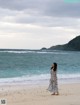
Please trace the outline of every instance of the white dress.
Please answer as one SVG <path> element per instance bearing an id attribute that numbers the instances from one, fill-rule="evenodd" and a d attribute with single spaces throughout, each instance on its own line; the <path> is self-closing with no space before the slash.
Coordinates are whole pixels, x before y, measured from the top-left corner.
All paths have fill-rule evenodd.
<path id="1" fill-rule="evenodd" d="M 57 78 L 57 71 L 54 71 L 52 68 L 51 70 L 51 74 L 50 83 L 48 89 L 49 91 L 54 93 L 58 93 L 58 89 Z"/>

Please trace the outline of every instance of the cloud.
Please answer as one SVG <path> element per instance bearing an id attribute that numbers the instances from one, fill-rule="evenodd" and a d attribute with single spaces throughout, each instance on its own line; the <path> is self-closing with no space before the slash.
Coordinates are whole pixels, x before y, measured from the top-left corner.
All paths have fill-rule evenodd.
<path id="1" fill-rule="evenodd" d="M 12 10 L 21 11 L 28 10 L 37 11 L 38 13 L 42 13 L 43 15 L 50 16 L 55 17 L 53 16 L 58 17 L 80 17 L 80 10 L 79 12 L 80 7 L 80 3 L 75 2 L 77 3 L 68 3 L 62 0 L 55 0 L 57 1 L 53 0 L 7 0 L 9 1 L 4 0 L 0 0 L 0 7 L 3 8 Z"/>
<path id="2" fill-rule="evenodd" d="M 8 49 L 8 47 L 13 48 L 11 47 L 20 48 L 40 48 L 44 46 L 50 47 L 52 45 L 61 44 L 67 42 L 74 37 L 80 33 L 80 3 L 67 3 L 62 0 L 0 0 L 0 40 L 1 44 L 0 47 L 5 47 L 5 45 Z"/>
<path id="3" fill-rule="evenodd" d="M 4 0 L 0 0 L 0 19 L 1 23 L 2 21 L 15 23 L 26 24 L 32 24 L 41 26 L 54 27 L 68 27 L 72 28 L 78 26 L 76 27 L 80 27 L 79 25 L 80 21 L 79 22 L 80 13 L 79 8 L 80 10 L 80 3 L 67 3 L 62 0 L 55 0 L 57 1 L 53 0 L 7 0 L 9 1 Z"/>
<path id="4" fill-rule="evenodd" d="M 80 7 L 80 3 L 75 2 L 77 3 L 69 3 L 65 2 L 62 0 L 58 0 L 54 1 L 56 0 L 51 0 L 49 3 L 45 12 L 46 15 L 58 17 L 70 17 L 79 18 L 80 16 L 80 10 L 79 12 Z"/>
<path id="5" fill-rule="evenodd" d="M 9 1 L 3 0 L 5 1 L 1 0 L 0 1 L 0 5 L 3 9 L 4 8 L 15 10 L 22 11 L 20 10 L 31 9 L 36 9 L 44 7 L 44 5 L 45 5 L 47 1 L 50 1 L 48 0 L 43 0 L 45 1 L 41 0 L 7 0 Z"/>
<path id="6" fill-rule="evenodd" d="M 2 17 L 1 21 L 12 22 L 23 24 L 31 24 L 44 26 L 53 27 L 58 27 L 56 26 L 61 27 L 59 26 L 64 27 L 66 26 L 69 27 L 69 26 L 72 27 L 77 25 L 78 27 L 78 20 L 80 16 L 80 10 L 79 12 L 80 7 L 80 3 L 67 3 L 62 0 L 55 0 L 57 1 L 53 0 L 7 0 L 9 1 L 4 0 L 0 0 L 0 5 L 1 9 L 0 10 L 1 14 L 0 17 L 1 15 L 0 19 Z"/>

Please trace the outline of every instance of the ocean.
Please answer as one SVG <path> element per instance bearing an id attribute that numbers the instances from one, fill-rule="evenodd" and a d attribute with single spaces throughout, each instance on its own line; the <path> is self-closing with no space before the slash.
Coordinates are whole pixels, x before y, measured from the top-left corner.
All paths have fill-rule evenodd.
<path id="1" fill-rule="evenodd" d="M 76 51 L 49 51 L 43 50 L 45 51 L 35 50 L 30 50 L 12 49 L 0 49 L 0 85 L 15 84 L 25 84 L 29 85 L 34 84 L 47 84 L 49 83 L 50 75 L 50 68 L 53 62 L 57 62 L 58 66 L 57 73 L 58 79 L 58 83 L 80 83 L 80 52 Z"/>

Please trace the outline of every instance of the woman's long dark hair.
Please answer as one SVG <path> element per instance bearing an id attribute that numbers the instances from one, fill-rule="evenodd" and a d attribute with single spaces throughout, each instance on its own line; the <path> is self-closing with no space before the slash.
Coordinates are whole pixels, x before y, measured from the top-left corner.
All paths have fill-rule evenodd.
<path id="1" fill-rule="evenodd" d="M 53 63 L 54 65 L 54 71 L 58 70 L 57 69 L 57 63 Z"/>
<path id="2" fill-rule="evenodd" d="M 57 63 L 53 63 L 54 65 L 54 69 L 52 65 L 51 70 L 52 68 L 55 72 L 57 69 Z"/>

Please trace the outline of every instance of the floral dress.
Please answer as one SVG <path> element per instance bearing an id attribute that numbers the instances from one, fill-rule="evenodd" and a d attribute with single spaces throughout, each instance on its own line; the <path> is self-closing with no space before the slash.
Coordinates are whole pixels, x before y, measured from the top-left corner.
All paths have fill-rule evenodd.
<path id="1" fill-rule="evenodd" d="M 51 70 L 51 74 L 50 83 L 48 89 L 49 91 L 54 93 L 58 93 L 58 89 L 57 78 L 57 71 L 54 71 L 52 68 Z"/>

